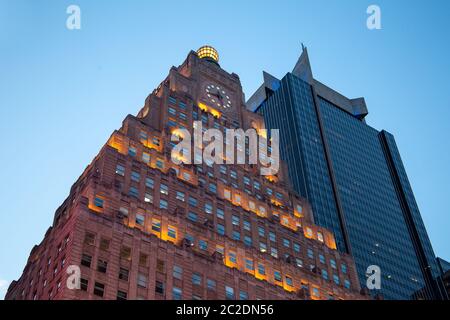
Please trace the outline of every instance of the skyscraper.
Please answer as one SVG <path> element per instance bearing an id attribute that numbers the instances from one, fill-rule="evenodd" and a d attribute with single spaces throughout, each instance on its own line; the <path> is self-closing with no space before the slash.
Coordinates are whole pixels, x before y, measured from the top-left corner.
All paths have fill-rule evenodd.
<path id="1" fill-rule="evenodd" d="M 227 72 L 220 67 L 218 53 L 211 47 L 206 46 L 193 53 L 178 67 L 173 67 L 164 81 L 147 98 L 144 106 L 136 116 L 128 115 L 73 186 L 68 197 L 56 212 L 53 223 L 41 243 L 33 248 L 22 276 L 11 284 L 6 299 L 286 299 L 366 299 L 361 293 L 355 266 L 351 256 L 337 251 L 334 235 L 325 228 L 315 225 L 309 203 L 287 188 L 283 171 L 273 176 L 259 175 L 259 164 L 176 164 L 172 159 L 173 135 L 182 138 L 184 128 L 191 133 L 199 126 L 225 131 L 229 128 L 255 129 L 262 139 L 266 139 L 262 116 L 246 110 L 240 81 L 236 74 Z"/>
<path id="2" fill-rule="evenodd" d="M 263 115 L 267 128 L 280 128 L 280 157 L 287 162 L 290 181 L 295 190 L 310 201 L 316 223 L 333 231 L 340 251 L 350 253 L 354 256 L 361 283 L 366 281 L 366 269 L 371 265 L 380 266 L 382 278 L 380 294 L 389 299 L 410 299 L 416 290 L 425 287 L 426 298 L 440 299 L 445 296 L 439 283 L 434 281 L 438 273 L 435 257 L 393 136 L 384 130 L 378 131 L 366 124 L 365 119 L 368 112 L 364 98 L 350 99 L 314 79 L 307 51 L 305 47 L 293 71 L 279 80 L 264 71 L 264 83 L 247 102 L 248 109 Z"/>

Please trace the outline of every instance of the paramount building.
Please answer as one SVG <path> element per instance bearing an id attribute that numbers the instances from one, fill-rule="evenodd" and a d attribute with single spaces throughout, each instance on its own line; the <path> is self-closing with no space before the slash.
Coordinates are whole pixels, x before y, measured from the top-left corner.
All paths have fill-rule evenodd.
<path id="1" fill-rule="evenodd" d="M 212 128 L 224 131 L 230 128 L 247 130 L 251 128 L 264 135 L 264 122 L 261 116 L 246 109 L 239 77 L 220 68 L 217 51 L 210 47 L 202 47 L 196 52 L 190 52 L 181 66 L 171 68 L 168 76 L 147 98 L 144 106 L 135 117 L 129 114 L 72 187 L 69 196 L 56 211 L 53 222 L 41 243 L 33 248 L 21 277 L 10 285 L 5 299 L 287 299 L 364 299 L 352 257 L 338 250 L 334 236 L 329 230 L 314 223 L 312 210 L 307 201 L 289 189 L 283 164 L 275 175 L 260 175 L 260 162 L 253 164 L 185 164 L 171 160 L 171 152 L 176 143 L 170 140 L 175 130 L 186 129 L 192 134 L 194 122 L 200 121 L 204 129 Z M 66 270 L 79 267 L 79 289 L 67 287 L 68 278 L 75 275 Z"/>

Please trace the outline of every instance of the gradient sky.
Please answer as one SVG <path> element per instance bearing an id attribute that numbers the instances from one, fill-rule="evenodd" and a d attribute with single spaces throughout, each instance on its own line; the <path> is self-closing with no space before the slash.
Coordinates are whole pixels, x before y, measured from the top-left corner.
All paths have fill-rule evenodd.
<path id="1" fill-rule="evenodd" d="M 0 0 L 0 135 L 2 139 L 0 182 L 1 209 L 0 214 L 0 299 L 4 294 L 7 284 L 20 276 L 33 245 L 39 243 L 52 222 L 54 212 L 66 197 L 72 185 L 127 114 L 136 114 L 147 96 L 166 76 L 171 65 L 180 65 L 190 50 L 195 50 L 203 44 L 212 44 L 219 52 L 222 66 L 225 70 L 239 74 L 247 99 L 261 83 L 263 69 L 280 78 L 292 69 L 301 51 L 301 41 L 308 47 L 315 78 L 351 98 L 364 96 L 369 108 L 368 124 L 378 129 L 385 129 L 394 134 L 436 255 L 450 260 L 449 236 L 450 224 L 448 200 L 450 196 L 450 153 L 448 139 L 450 134 L 449 25 L 450 1 L 383 1 L 379 0 L 311 1 L 234 1 L 58 0 Z M 382 30 L 371 31 L 366 28 L 366 8 L 371 4 L 380 5 L 382 13 Z M 66 28 L 66 8 L 71 4 L 79 5 L 82 13 L 81 30 L 71 31 Z"/>

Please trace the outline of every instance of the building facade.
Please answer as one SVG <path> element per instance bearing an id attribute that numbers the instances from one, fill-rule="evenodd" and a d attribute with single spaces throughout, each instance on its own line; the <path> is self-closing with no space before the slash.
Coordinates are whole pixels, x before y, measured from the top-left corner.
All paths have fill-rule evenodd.
<path id="1" fill-rule="evenodd" d="M 381 267 L 381 290 L 374 290 L 388 299 L 410 299 L 419 288 L 426 288 L 424 298 L 435 299 L 445 298 L 441 284 L 434 281 L 439 272 L 433 251 L 393 136 L 385 131 L 378 131 L 366 124 L 365 119 L 368 111 L 363 98 L 349 99 L 313 78 L 307 50 L 303 47 L 303 52 L 292 72 L 280 80 L 264 72 L 264 83 L 247 102 L 248 109 L 264 116 L 267 128 L 280 128 L 280 155 L 287 164 L 291 185 L 300 195 L 308 199 L 312 206 L 315 222 L 319 225 L 329 228 L 335 234 L 338 248 L 342 252 L 351 253 L 354 257 L 361 283 L 365 285 L 367 268 L 372 264 Z"/>
<path id="2" fill-rule="evenodd" d="M 262 116 L 246 110 L 241 85 L 237 75 L 228 73 L 219 66 L 217 53 L 212 47 L 203 47 L 196 52 L 190 52 L 186 60 L 178 67 L 173 67 L 164 81 L 147 98 L 137 116 L 128 115 L 73 186 L 68 197 L 56 212 L 53 223 L 41 243 L 33 248 L 21 278 L 10 285 L 5 299 L 284 299 L 368 299 L 362 293 L 352 257 L 337 250 L 334 235 L 325 228 L 315 225 L 311 208 L 306 200 L 288 189 L 284 170 L 273 176 L 259 175 L 259 165 L 189 164 L 175 164 L 170 155 L 175 143 L 170 139 L 184 128 L 192 133 L 198 120 L 204 129 L 213 128 L 223 131 L 229 128 L 256 129 L 263 137 L 264 124 Z M 80 289 L 71 289 L 66 285 L 72 281 L 72 267 L 80 267 Z"/>

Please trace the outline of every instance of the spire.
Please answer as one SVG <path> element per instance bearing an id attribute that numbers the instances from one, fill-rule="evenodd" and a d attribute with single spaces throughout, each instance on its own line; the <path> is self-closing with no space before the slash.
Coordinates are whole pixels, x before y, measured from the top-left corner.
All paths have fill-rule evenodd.
<path id="1" fill-rule="evenodd" d="M 312 84 L 313 80 L 313 77 L 310 63 L 307 48 L 302 42 L 301 44 L 302 48 L 302 52 L 292 72 L 295 75 L 305 81 L 311 84 Z"/>

